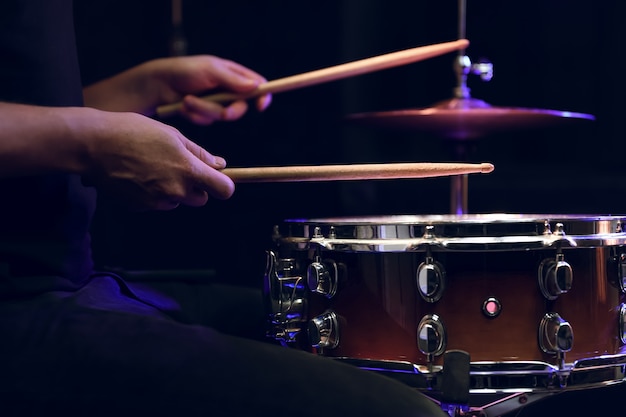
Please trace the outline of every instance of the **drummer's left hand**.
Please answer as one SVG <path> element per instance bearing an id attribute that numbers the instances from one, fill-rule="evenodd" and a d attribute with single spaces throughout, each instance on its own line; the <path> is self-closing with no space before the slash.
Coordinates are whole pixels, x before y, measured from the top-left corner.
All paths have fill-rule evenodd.
<path id="1" fill-rule="evenodd" d="M 245 114 L 248 108 L 247 101 L 239 100 L 225 105 L 200 99 L 197 95 L 205 94 L 211 90 L 215 90 L 245 93 L 253 90 L 261 84 L 266 82 L 265 78 L 245 66 L 229 60 L 210 55 L 189 56 L 165 58 L 149 61 L 84 89 L 85 105 L 111 111 L 132 111 L 151 116 L 156 113 L 156 108 L 161 105 L 182 101 L 183 105 L 180 114 L 195 123 L 207 125 L 217 121 L 226 121 L 237 120 Z M 257 110 L 263 111 L 271 104 L 271 94 L 258 97 L 255 102 Z"/>

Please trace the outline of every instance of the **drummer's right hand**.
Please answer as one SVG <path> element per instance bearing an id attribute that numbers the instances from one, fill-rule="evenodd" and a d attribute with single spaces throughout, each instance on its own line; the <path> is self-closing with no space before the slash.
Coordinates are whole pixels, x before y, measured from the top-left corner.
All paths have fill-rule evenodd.
<path id="1" fill-rule="evenodd" d="M 234 183 L 230 178 L 219 171 L 227 165 L 224 159 L 213 155 L 181 134 L 177 129 L 144 116 L 133 113 L 113 113 L 94 110 L 99 113 L 95 135 L 88 140 L 88 167 L 84 177 L 87 184 L 96 186 L 103 195 L 115 199 L 135 210 L 167 210 L 175 208 L 180 204 L 191 206 L 201 206 L 207 203 L 209 197 L 220 199 L 228 199 L 234 193 Z"/>

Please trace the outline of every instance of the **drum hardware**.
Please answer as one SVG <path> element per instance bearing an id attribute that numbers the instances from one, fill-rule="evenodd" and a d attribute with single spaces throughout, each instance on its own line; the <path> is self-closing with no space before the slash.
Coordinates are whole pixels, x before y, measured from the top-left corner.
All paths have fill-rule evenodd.
<path id="1" fill-rule="evenodd" d="M 418 267 L 416 275 L 417 287 L 420 295 L 426 302 L 433 303 L 440 299 L 445 289 L 445 270 L 441 264 L 437 262 L 428 254 L 426 258 Z"/>
<path id="2" fill-rule="evenodd" d="M 566 293 L 571 289 L 573 281 L 573 270 L 569 263 L 564 260 L 564 255 L 561 249 L 561 244 L 566 241 L 569 246 L 576 246 L 575 242 L 565 237 L 566 236 L 563 223 L 558 222 L 554 232 L 552 232 L 550 224 L 547 219 L 544 223 L 544 228 L 543 235 L 548 236 L 555 237 L 557 250 L 556 259 L 544 259 L 540 264 L 538 270 L 538 279 L 540 289 L 544 297 L 548 300 L 554 300 L 560 295 Z"/>
<path id="3" fill-rule="evenodd" d="M 558 368 L 553 365 L 539 361 L 515 361 L 501 362 L 480 361 L 471 363 L 471 371 L 472 381 L 471 392 L 478 393 L 486 392 L 497 390 L 504 392 L 515 390 L 522 392 L 528 392 L 532 390 L 545 389 L 550 389 L 554 388 L 554 375 L 558 372 Z"/>
<path id="4" fill-rule="evenodd" d="M 465 53 L 466 49 L 460 49 L 457 53 L 457 58 L 455 62 L 455 71 L 457 78 L 457 87 L 453 90 L 456 97 L 470 98 L 470 90 L 467 86 L 467 75 L 471 74 L 480 75 L 481 80 L 486 81 L 490 81 L 493 77 L 493 64 L 487 61 L 483 61 L 473 66 L 470 59 Z M 457 26 L 458 34 L 465 38 L 467 34 L 467 0 L 458 0 L 457 21 Z"/>
<path id="5" fill-rule="evenodd" d="M 538 335 L 539 343 L 541 350 L 549 354 L 555 354 L 557 358 L 557 362 L 559 370 L 565 370 L 565 353 L 571 351 L 574 339 L 573 330 L 570 323 L 561 318 L 559 314 L 554 312 L 550 312 L 545 314 L 540 323 Z"/>
<path id="6" fill-rule="evenodd" d="M 460 98 L 470 98 L 470 90 L 467 86 L 467 76 L 471 74 L 475 75 L 479 75 L 482 81 L 490 81 L 493 77 L 493 64 L 485 59 L 477 63 L 472 63 L 469 57 L 460 50 L 454 63 L 454 69 L 457 76 L 458 82 L 457 86 L 453 89 L 455 97 Z"/>
<path id="7" fill-rule="evenodd" d="M 272 229 L 272 232 L 271 237 L 272 241 L 276 243 L 277 244 L 279 243 L 281 236 L 280 228 L 279 225 L 274 225 Z"/>
<path id="8" fill-rule="evenodd" d="M 470 362 L 470 380 L 469 391 L 472 402 L 470 409 L 460 415 L 471 416 L 496 417 L 514 411 L 539 400 L 571 390 L 583 390 L 623 382 L 626 377 L 626 355 L 606 355 L 580 360 L 568 365 L 565 370 L 560 370 L 555 366 L 544 362 L 532 361 L 490 362 L 486 361 Z M 342 362 L 391 377 L 418 389 L 438 403 L 443 403 L 443 375 L 446 365 L 434 366 L 432 371 L 408 362 L 340 357 L 334 359 Z M 564 385 L 560 375 L 568 375 Z"/>
<path id="9" fill-rule="evenodd" d="M 338 278 L 339 274 L 337 264 L 331 260 L 322 261 L 320 256 L 316 256 L 314 261 L 310 263 L 307 269 L 307 281 L 308 287 L 312 292 L 321 294 L 328 298 L 332 298 L 336 293 L 338 285 Z"/>
<path id="10" fill-rule="evenodd" d="M 188 42 L 184 33 L 183 16 L 183 0 L 171 0 L 171 32 L 169 42 L 170 56 L 182 56 L 187 55 L 188 49 Z"/>
<path id="11" fill-rule="evenodd" d="M 622 303 L 619 308 L 619 312 L 618 316 L 619 322 L 619 338 L 622 343 L 622 344 L 626 344 L 626 304 Z"/>
<path id="12" fill-rule="evenodd" d="M 544 229 L 543 234 L 546 235 L 552 235 L 551 227 L 549 222 L 550 221 L 546 220 L 544 222 Z"/>
<path id="13" fill-rule="evenodd" d="M 538 276 L 540 289 L 544 297 L 549 300 L 555 300 L 559 295 L 567 293 L 572 288 L 573 278 L 573 274 L 572 267 L 564 259 L 564 254 L 559 250 L 555 259 L 544 259 L 540 264 L 538 270 Z"/>
<path id="14" fill-rule="evenodd" d="M 312 347 L 321 349 L 325 348 L 334 349 L 339 345 L 340 336 L 337 315 L 333 310 L 328 310 L 320 315 L 315 317 L 309 321 L 308 328 L 308 333 L 309 341 Z"/>
<path id="15" fill-rule="evenodd" d="M 563 243 L 567 244 L 569 246 L 574 247 L 577 245 L 575 240 L 570 238 L 566 235 L 565 230 L 563 223 L 559 222 L 556 223 L 554 232 L 552 232 L 549 220 L 544 220 L 544 228 L 543 235 L 546 236 L 546 245 L 555 245 L 559 251 Z"/>
<path id="16" fill-rule="evenodd" d="M 609 282 L 619 288 L 622 293 L 626 293 L 626 253 L 616 253 L 608 260 L 607 270 Z"/>
<path id="17" fill-rule="evenodd" d="M 296 259 L 278 259 L 274 251 L 267 251 L 267 259 L 266 272 L 264 278 L 264 282 L 266 298 L 269 303 L 269 325 L 268 336 L 284 343 L 293 343 L 301 330 L 301 324 L 306 318 L 307 303 L 305 286 L 303 277 L 299 275 L 291 275 L 296 269 Z"/>
<path id="18" fill-rule="evenodd" d="M 575 362 L 570 368 L 570 375 L 568 381 L 568 387 L 582 388 L 580 389 L 597 387 L 601 384 L 607 385 L 621 383 L 626 380 L 626 355 L 621 354 L 615 355 L 604 355 L 599 357 L 582 359 Z"/>
<path id="19" fill-rule="evenodd" d="M 424 233 L 422 237 L 426 240 L 429 239 L 434 239 L 436 236 L 434 232 L 435 229 L 434 226 L 435 225 L 429 224 L 424 227 Z"/>
<path id="20" fill-rule="evenodd" d="M 484 315 L 490 318 L 495 318 L 501 313 L 502 307 L 501 302 L 497 298 L 493 297 L 489 297 L 482 303 L 482 311 Z"/>
<path id="21" fill-rule="evenodd" d="M 559 373 L 564 373 L 552 364 L 536 361 L 486 362 L 488 361 L 470 362 L 469 371 L 469 393 L 471 400 L 471 407 L 459 415 L 468 416 L 497 417 L 519 409 L 536 401 L 571 390 L 592 389 L 600 385 L 619 383 L 626 379 L 626 355 L 607 355 L 578 361 L 566 368 L 569 373 L 566 385 L 561 386 Z M 431 372 L 422 366 L 407 362 L 339 357 L 334 359 L 360 368 L 379 373 L 400 381 L 423 392 L 437 403 L 443 404 L 444 394 L 443 376 L 447 362 L 442 366 L 435 366 Z"/>
<path id="22" fill-rule="evenodd" d="M 426 301 L 430 303 L 437 302 L 443 295 L 445 288 L 445 269 L 440 263 L 435 261 L 429 253 L 424 261 L 417 267 L 416 279 L 418 291 L 421 297 Z"/>
<path id="23" fill-rule="evenodd" d="M 619 275 L 618 278 L 619 287 L 622 292 L 622 293 L 626 293 L 626 254 L 622 253 L 619 258 L 618 271 Z"/>
<path id="24" fill-rule="evenodd" d="M 499 393 L 505 396 L 512 393 L 558 393 L 568 389 L 574 390 L 590 388 L 598 384 L 607 385 L 623 382 L 626 377 L 626 354 L 618 354 L 582 359 L 566 365 L 562 371 L 555 365 L 539 361 L 518 361 L 500 362 L 478 361 L 470 362 L 470 393 L 478 396 Z M 437 397 L 442 393 L 441 379 L 445 366 L 434 365 L 431 371 L 425 366 L 402 361 L 350 358 L 352 357 L 335 357 L 336 360 L 403 380 L 410 386 L 428 390 L 428 394 Z M 559 373 L 567 372 L 569 376 L 565 385 L 561 385 Z"/>
<path id="25" fill-rule="evenodd" d="M 291 258 L 280 258 L 272 251 L 268 251 L 265 278 L 265 289 L 270 311 L 269 316 L 270 328 L 266 335 L 285 344 L 295 343 L 297 336 L 303 331 L 303 324 L 307 319 L 307 307 L 308 303 L 307 290 L 313 293 L 321 294 L 328 298 L 332 298 L 337 291 L 339 275 L 339 268 L 336 262 L 329 260 L 322 261 L 320 255 L 315 255 L 314 260 L 307 266 L 307 284 L 305 288 L 303 277 L 297 271 L 298 266 L 296 260 Z M 321 349 L 326 348 L 332 349 L 337 347 L 339 343 L 339 327 L 337 315 L 334 311 L 330 310 L 308 321 L 307 335 L 309 342 L 312 347 Z M 318 238 L 322 235 L 318 227 L 313 234 Z M 276 226 L 275 236 L 280 235 Z"/>
<path id="26" fill-rule="evenodd" d="M 566 235 L 563 223 L 559 222 L 556 223 L 554 232 L 552 232 L 550 223 L 548 220 L 544 220 L 544 230 L 543 234 L 545 235 L 564 236 Z"/>
<path id="27" fill-rule="evenodd" d="M 431 314 L 423 317 L 417 327 L 417 347 L 426 357 L 427 366 L 430 372 L 432 371 L 434 362 L 434 357 L 439 356 L 444 353 L 446 346 L 446 330 L 440 318 L 435 314 Z"/>

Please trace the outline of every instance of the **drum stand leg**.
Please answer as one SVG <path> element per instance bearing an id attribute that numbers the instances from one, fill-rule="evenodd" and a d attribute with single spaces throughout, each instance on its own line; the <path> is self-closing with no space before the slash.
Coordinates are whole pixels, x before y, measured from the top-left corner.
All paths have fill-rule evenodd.
<path id="1" fill-rule="evenodd" d="M 438 403 L 447 414 L 451 417 L 499 417 L 505 414 L 521 411 L 522 408 L 535 402 L 543 400 L 554 395 L 558 395 L 560 392 L 529 392 L 527 393 L 515 393 L 490 403 L 480 406 L 462 407 L 464 406 L 452 406 L 445 404 L 439 400 L 432 398 L 433 402 Z"/>
<path id="2" fill-rule="evenodd" d="M 540 392 L 534 393 L 517 393 L 492 403 L 483 406 L 479 408 L 472 408 L 469 414 L 484 417 L 496 417 L 519 410 L 528 405 L 554 395 L 558 395 L 559 392 Z"/>

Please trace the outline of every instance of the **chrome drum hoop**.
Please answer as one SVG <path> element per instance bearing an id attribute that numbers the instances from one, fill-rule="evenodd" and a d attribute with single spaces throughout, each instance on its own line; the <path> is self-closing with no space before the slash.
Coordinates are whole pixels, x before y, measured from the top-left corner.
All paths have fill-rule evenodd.
<path id="1" fill-rule="evenodd" d="M 615 355 L 606 355 L 580 360 L 566 365 L 563 369 L 541 361 L 479 362 L 470 362 L 470 394 L 539 393 L 597 388 L 626 382 L 626 353 Z M 443 371 L 443 366 L 439 366 L 430 371 L 424 366 L 407 362 L 348 358 L 343 357 L 334 359 L 371 371 L 384 374 L 393 378 L 400 379 L 409 385 L 425 391 L 438 393 L 438 381 Z"/>
<path id="2" fill-rule="evenodd" d="M 359 217 L 344 217 L 317 219 L 298 219 L 286 220 L 274 237 L 276 242 L 302 249 L 320 247 L 329 250 L 359 252 L 399 252 L 420 250 L 425 247 L 433 251 L 483 251 L 543 249 L 558 245 L 564 248 L 573 247 L 589 247 L 620 246 L 626 244 L 626 232 L 622 231 L 626 216 L 553 214 L 504 214 L 431 215 L 406 215 Z"/>

